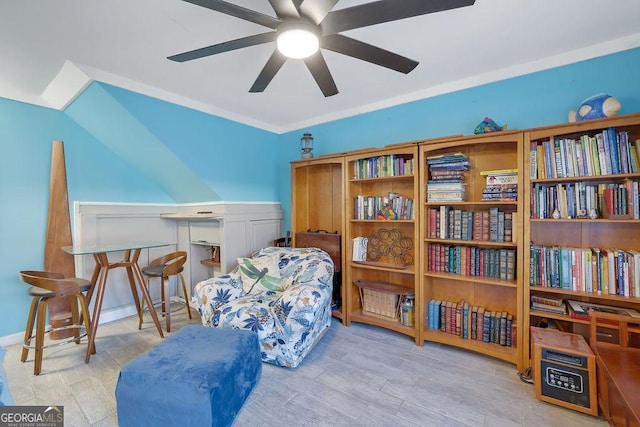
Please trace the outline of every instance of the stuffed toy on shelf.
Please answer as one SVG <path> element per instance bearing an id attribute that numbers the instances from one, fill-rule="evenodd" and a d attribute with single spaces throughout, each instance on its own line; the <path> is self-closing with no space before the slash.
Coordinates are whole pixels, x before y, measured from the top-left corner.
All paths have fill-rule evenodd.
<path id="1" fill-rule="evenodd" d="M 569 111 L 569 122 L 573 122 L 601 118 L 612 117 L 617 115 L 620 110 L 621 106 L 620 102 L 611 96 L 606 94 L 598 94 L 590 97 L 583 101 L 578 110 L 579 111 Z"/>

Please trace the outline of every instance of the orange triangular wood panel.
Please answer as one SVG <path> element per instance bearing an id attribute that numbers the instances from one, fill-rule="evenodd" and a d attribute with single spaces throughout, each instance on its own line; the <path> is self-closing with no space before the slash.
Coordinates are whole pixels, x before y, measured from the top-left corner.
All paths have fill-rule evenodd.
<path id="1" fill-rule="evenodd" d="M 60 249 L 64 246 L 72 245 L 72 240 L 64 153 L 63 141 L 54 141 L 52 152 L 49 199 L 46 235 L 44 266 L 46 271 L 62 273 L 66 277 L 75 277 L 74 257 Z M 54 318 L 56 314 L 69 312 L 70 299 L 65 298 L 54 298 L 49 301 L 49 316 Z M 64 330 L 62 331 L 53 331 L 50 335 L 52 339 L 63 339 L 73 335 L 73 330 Z M 62 321 L 60 325 L 52 325 L 56 327 L 62 326 L 68 322 Z"/>
<path id="2" fill-rule="evenodd" d="M 61 273 L 66 277 L 75 277 L 75 268 L 73 256 L 63 251 L 60 247 L 72 245 L 72 240 L 65 163 L 63 141 L 53 141 L 50 182 L 49 199 L 44 264 L 45 270 Z"/>

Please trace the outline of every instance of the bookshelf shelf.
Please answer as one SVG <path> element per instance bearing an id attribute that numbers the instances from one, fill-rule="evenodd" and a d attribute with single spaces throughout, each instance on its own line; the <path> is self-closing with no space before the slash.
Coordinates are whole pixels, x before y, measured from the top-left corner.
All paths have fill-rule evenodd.
<path id="1" fill-rule="evenodd" d="M 593 120 L 534 129 L 525 132 L 524 146 L 527 151 L 524 156 L 525 183 L 524 218 L 524 241 L 532 243 L 524 252 L 523 268 L 525 277 L 523 309 L 528 323 L 534 326 L 541 318 L 554 319 L 568 332 L 582 334 L 588 339 L 588 321 L 566 315 L 537 310 L 532 305 L 532 298 L 539 296 L 560 301 L 572 300 L 640 311 L 640 293 L 634 295 L 633 280 L 639 280 L 635 271 L 618 276 L 625 264 L 632 267 L 640 257 L 634 257 L 634 251 L 640 251 L 640 221 L 637 190 L 640 180 L 639 148 L 640 130 L 640 113 L 605 119 Z M 599 218 L 565 218 L 540 218 L 553 209 L 568 211 L 571 205 L 574 212 L 594 210 Z M 607 217 L 604 193 L 616 191 L 618 217 Z M 530 342 L 529 329 L 524 329 L 523 366 L 530 366 Z M 543 194 L 550 197 L 546 201 L 535 197 L 548 188 L 555 188 L 557 193 Z M 616 293 L 609 294 L 609 283 Z M 567 260 L 566 256 L 575 257 L 575 261 Z M 544 202 L 544 215 L 539 209 Z M 552 163 L 550 147 L 554 147 Z"/>
<path id="2" fill-rule="evenodd" d="M 354 182 L 365 183 L 369 182 L 372 183 L 377 183 L 387 181 L 403 180 L 407 180 L 411 181 L 415 175 L 411 174 L 409 175 L 403 175 L 387 176 L 371 178 L 355 178 L 349 179 L 349 182 Z"/>
<path id="3" fill-rule="evenodd" d="M 530 293 L 548 293 L 568 296 L 568 299 L 579 299 L 582 297 L 595 300 L 610 301 L 615 301 L 619 302 L 640 304 L 640 297 L 628 297 L 604 293 L 586 292 L 582 292 L 565 289 L 552 288 L 548 287 L 537 286 L 535 287 L 530 287 Z"/>
<path id="4" fill-rule="evenodd" d="M 372 270 L 383 271 L 393 271 L 399 274 L 411 275 L 415 275 L 415 266 L 411 265 L 403 268 L 396 268 L 392 265 L 391 267 L 382 265 L 382 263 L 376 263 L 360 262 L 354 261 L 349 263 L 352 269 L 358 269 Z"/>
<path id="5" fill-rule="evenodd" d="M 537 219 L 530 219 L 531 223 L 587 223 L 605 223 L 609 224 L 616 223 L 623 223 L 640 224 L 640 220 L 636 219 L 616 219 L 598 218 L 594 219 L 582 218 L 560 219 Z"/>
<path id="6" fill-rule="evenodd" d="M 519 235 L 522 221 L 523 168 L 523 132 L 501 132 L 492 134 L 455 138 L 439 141 L 427 141 L 420 144 L 420 196 L 424 206 L 420 214 L 422 301 L 425 318 L 420 329 L 423 341 L 432 341 L 463 348 L 507 361 L 521 367 L 521 335 L 519 331 L 523 329 L 522 300 L 522 278 L 519 268 L 522 264 L 522 240 Z M 456 174 L 437 171 L 428 160 L 450 157 L 450 153 L 457 153 L 468 159 L 468 169 L 461 174 L 465 193 L 462 201 L 435 201 L 444 176 Z M 491 326 L 491 330 L 503 335 L 503 345 L 466 338 L 464 330 L 471 337 L 471 312 L 474 307 L 509 319 L 509 327 L 504 323 Z M 442 322 L 437 313 L 450 304 L 467 309 L 468 315 L 455 320 L 455 325 L 445 324 L 446 331 L 442 331 Z M 484 200 L 491 195 L 489 184 L 496 181 L 498 171 L 510 170 L 512 177 L 498 182 L 507 190 L 502 197 L 511 199 Z M 466 318 L 469 323 L 458 336 L 455 328 L 459 321 L 464 325 Z M 456 274 L 473 269 L 475 275 Z M 509 270 L 514 280 L 504 280 Z M 473 237 L 467 240 L 460 236 Z"/>
<path id="7" fill-rule="evenodd" d="M 567 315 L 531 309 L 529 315 L 537 317 L 557 320 L 565 322 L 588 325 L 589 321 L 581 319 L 571 317 Z"/>
<path id="8" fill-rule="evenodd" d="M 460 338 L 459 336 L 436 330 L 429 330 L 424 333 L 426 340 L 439 343 L 458 347 L 488 355 L 513 364 L 517 364 L 518 360 L 518 353 L 517 348 L 500 346 L 499 344 L 491 343 L 487 343 L 477 340 Z"/>
<path id="9" fill-rule="evenodd" d="M 508 247 L 517 248 L 518 244 L 515 242 L 497 242 L 482 240 L 468 240 L 446 239 L 428 238 L 424 238 L 424 242 L 436 243 L 457 245 L 472 246 L 500 247 Z"/>
<path id="10" fill-rule="evenodd" d="M 415 172 L 417 164 L 418 151 L 417 143 L 359 151 L 345 157 L 346 176 L 350 177 L 346 185 L 346 212 L 345 255 L 347 260 L 353 259 L 353 239 L 357 237 L 369 238 L 368 255 L 372 254 L 371 239 L 378 235 L 379 245 L 393 247 L 397 236 L 408 245 L 401 247 L 409 265 L 396 267 L 392 252 L 380 251 L 381 257 L 373 262 L 368 258 L 366 262 L 356 261 L 347 261 L 346 266 L 346 299 L 347 325 L 351 322 L 364 323 L 389 329 L 414 338 L 416 345 L 422 345 L 417 320 L 413 326 L 404 326 L 399 321 L 382 319 L 363 312 L 363 303 L 359 289 L 353 282 L 385 282 L 395 285 L 403 290 L 402 294 L 412 294 L 417 301 L 420 291 L 418 270 L 418 223 L 417 219 L 419 204 L 414 203 L 418 198 L 418 176 Z M 365 219 L 377 216 L 387 206 L 394 205 L 399 201 L 406 201 L 411 208 L 402 209 L 402 212 L 412 212 L 408 219 L 389 220 Z M 392 169 L 394 163 L 393 170 L 405 171 L 405 175 L 360 178 L 372 174 L 383 174 Z M 395 237 L 388 239 L 380 237 L 382 230 L 393 230 Z M 415 319 L 420 319 L 421 309 L 415 306 Z"/>
<path id="11" fill-rule="evenodd" d="M 454 201 L 446 202 L 426 202 L 424 203 L 426 207 L 437 207 L 445 205 L 450 206 L 485 206 L 489 205 L 496 206 L 510 206 L 517 207 L 517 201 L 503 201 L 497 200 L 495 201 L 466 201 L 458 202 Z"/>
<path id="12" fill-rule="evenodd" d="M 369 324 L 398 332 L 413 338 L 416 334 L 416 328 L 402 325 L 399 321 L 388 320 L 373 316 L 363 313 L 361 308 L 350 313 L 350 317 L 351 321 Z"/>
<path id="13" fill-rule="evenodd" d="M 475 276 L 466 276 L 450 273 L 439 273 L 426 271 L 424 274 L 425 277 L 434 278 L 446 279 L 450 281 L 473 282 L 478 284 L 482 284 L 496 286 L 501 286 L 515 288 L 518 286 L 518 282 L 505 281 Z"/>
<path id="14" fill-rule="evenodd" d="M 374 220 L 354 219 L 350 219 L 349 222 L 354 223 L 362 222 L 363 223 L 368 223 L 387 224 L 391 226 L 395 224 L 400 224 L 405 223 L 414 224 L 416 220 Z"/>
<path id="15" fill-rule="evenodd" d="M 550 184 L 561 182 L 604 181 L 616 181 L 620 180 L 629 179 L 640 178 L 640 173 L 629 173 L 627 174 L 611 174 L 601 175 L 585 176 L 563 177 L 552 178 L 536 179 L 531 179 L 530 182 L 534 184 L 537 183 L 552 183 Z"/>

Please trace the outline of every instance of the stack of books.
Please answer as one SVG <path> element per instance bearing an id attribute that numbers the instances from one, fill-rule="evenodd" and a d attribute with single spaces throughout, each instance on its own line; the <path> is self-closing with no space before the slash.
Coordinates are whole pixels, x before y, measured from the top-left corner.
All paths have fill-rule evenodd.
<path id="1" fill-rule="evenodd" d="M 537 295 L 531 295 L 531 310 L 540 311 L 557 314 L 566 315 L 567 313 L 567 308 L 565 304 L 564 300 L 557 298 L 545 297 Z"/>
<path id="2" fill-rule="evenodd" d="M 429 168 L 430 178 L 427 184 L 427 202 L 456 201 L 465 201 L 465 195 L 464 172 L 469 169 L 469 164 L 467 156 L 460 152 L 431 156 L 427 158 L 427 164 Z"/>
<path id="3" fill-rule="evenodd" d="M 427 328 L 459 336 L 463 339 L 476 340 L 508 347 L 516 346 L 516 326 L 513 320 L 513 315 L 505 311 L 492 311 L 486 307 L 474 306 L 465 301 L 457 302 L 432 299 L 426 303 L 426 322 Z"/>
<path id="4" fill-rule="evenodd" d="M 479 174 L 486 177 L 486 182 L 482 198 L 483 201 L 517 201 L 518 183 L 517 169 L 503 169 L 501 170 L 495 170 L 483 171 Z"/>

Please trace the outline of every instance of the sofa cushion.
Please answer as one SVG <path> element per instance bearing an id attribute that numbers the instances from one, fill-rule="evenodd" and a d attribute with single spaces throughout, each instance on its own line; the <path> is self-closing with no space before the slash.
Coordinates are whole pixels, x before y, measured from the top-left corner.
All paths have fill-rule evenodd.
<path id="1" fill-rule="evenodd" d="M 268 256 L 263 257 L 249 258 L 238 258 L 239 271 L 243 285 L 243 289 L 246 294 L 254 295 L 261 294 L 269 291 L 278 292 L 283 292 L 283 281 L 281 277 L 278 262 L 278 257 Z"/>

